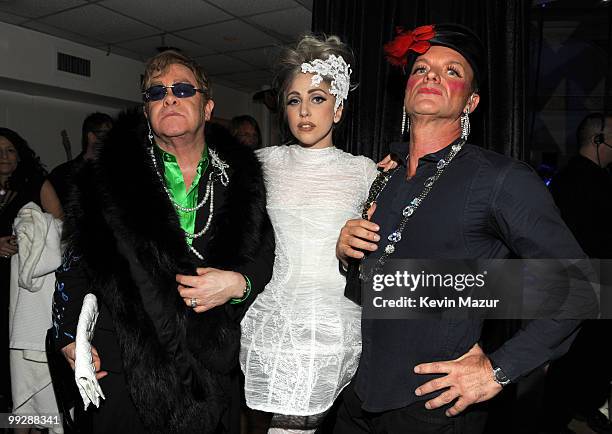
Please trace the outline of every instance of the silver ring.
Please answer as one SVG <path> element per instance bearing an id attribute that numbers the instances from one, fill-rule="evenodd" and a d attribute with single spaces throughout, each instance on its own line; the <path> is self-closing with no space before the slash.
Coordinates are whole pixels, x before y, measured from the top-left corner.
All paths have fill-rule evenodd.
<path id="1" fill-rule="evenodd" d="M 192 308 L 196 308 L 197 306 L 197 299 L 195 298 L 191 298 L 190 301 L 190 307 Z"/>

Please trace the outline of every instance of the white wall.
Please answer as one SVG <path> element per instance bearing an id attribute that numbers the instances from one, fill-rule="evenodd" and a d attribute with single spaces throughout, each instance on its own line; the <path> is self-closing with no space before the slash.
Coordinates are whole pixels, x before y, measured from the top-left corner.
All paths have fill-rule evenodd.
<path id="1" fill-rule="evenodd" d="M 139 83 L 144 67 L 142 62 L 112 54 L 107 56 L 104 51 L 20 27 L 0 22 L 0 96 L 0 125 L 14 129 L 27 140 L 49 169 L 66 160 L 61 141 L 60 130 L 66 129 L 72 142 L 73 156 L 80 152 L 80 132 L 83 119 L 91 112 L 100 111 L 115 115 L 123 108 L 140 103 Z M 250 94 L 216 84 L 213 79 L 213 94 L 215 102 L 215 116 L 229 120 L 236 115 L 249 114 L 255 117 L 265 130 L 267 110 L 260 104 L 252 103 Z M 91 78 L 57 71 L 57 51 L 91 60 Z"/>
<path id="2" fill-rule="evenodd" d="M 26 82 L 68 89 L 127 100 L 140 101 L 139 82 L 143 67 L 141 62 L 112 54 L 108 56 L 103 51 L 20 27 L 0 22 L 0 60 L 0 77 L 14 79 Z M 86 77 L 57 70 L 57 51 L 91 60 L 91 77 Z"/>
<path id="3" fill-rule="evenodd" d="M 212 92 L 212 96 L 215 103 L 215 107 L 213 113 L 214 117 L 230 120 L 233 116 L 249 113 L 249 95 L 243 92 L 216 84 L 213 79 L 211 80 Z M 205 71 L 205 65 L 202 66 Z"/>

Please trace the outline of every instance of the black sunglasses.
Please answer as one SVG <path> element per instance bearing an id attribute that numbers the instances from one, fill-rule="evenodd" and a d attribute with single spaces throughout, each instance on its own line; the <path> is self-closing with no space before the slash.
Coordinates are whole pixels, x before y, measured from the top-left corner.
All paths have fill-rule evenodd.
<path id="1" fill-rule="evenodd" d="M 204 93 L 203 89 L 196 88 L 196 87 L 189 83 L 176 83 L 170 86 L 158 85 L 152 86 L 142 92 L 143 96 L 145 102 L 156 101 L 162 100 L 167 94 L 167 89 L 171 88 L 174 96 L 178 98 L 188 98 L 194 96 L 197 92 Z"/>

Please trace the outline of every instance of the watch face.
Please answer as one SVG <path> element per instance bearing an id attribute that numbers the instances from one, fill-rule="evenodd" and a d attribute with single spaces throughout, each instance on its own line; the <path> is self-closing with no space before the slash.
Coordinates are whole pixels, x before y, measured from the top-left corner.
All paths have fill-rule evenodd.
<path id="1" fill-rule="evenodd" d="M 507 384 L 510 382 L 508 378 L 502 370 L 499 367 L 494 369 L 494 375 L 495 381 L 502 385 L 502 386 Z"/>

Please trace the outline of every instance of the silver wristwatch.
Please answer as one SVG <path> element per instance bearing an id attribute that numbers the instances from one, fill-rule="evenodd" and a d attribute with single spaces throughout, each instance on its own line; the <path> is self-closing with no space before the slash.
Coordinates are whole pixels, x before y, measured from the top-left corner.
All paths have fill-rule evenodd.
<path id="1" fill-rule="evenodd" d="M 500 367 L 493 367 L 493 377 L 495 381 L 496 382 L 502 386 L 502 387 L 507 385 L 511 382 L 510 380 Z"/>

